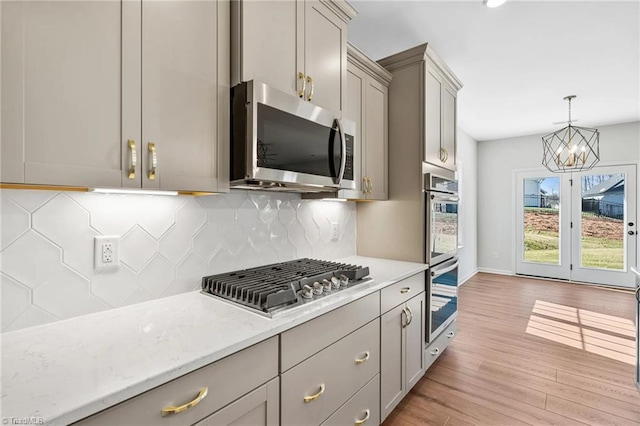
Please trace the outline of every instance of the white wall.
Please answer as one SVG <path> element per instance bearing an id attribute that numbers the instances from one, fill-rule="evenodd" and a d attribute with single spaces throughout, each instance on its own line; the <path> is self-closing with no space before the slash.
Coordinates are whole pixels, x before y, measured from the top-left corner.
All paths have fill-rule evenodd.
<path id="1" fill-rule="evenodd" d="M 478 267 L 483 270 L 507 273 L 514 273 L 515 248 L 514 243 L 514 205 L 515 201 L 514 170 L 531 169 L 545 169 L 541 164 L 542 152 L 542 134 L 522 137 L 482 142 L 478 143 Z M 600 156 L 602 165 L 613 163 L 638 164 L 640 160 L 640 122 L 598 127 L 600 134 Z"/>
<path id="2" fill-rule="evenodd" d="M 0 322 L 2 331 L 8 331 L 193 290 L 199 287 L 202 276 L 303 257 L 313 257 L 330 260 L 354 255 L 356 210 L 353 202 L 344 203 L 301 200 L 299 195 L 241 191 L 206 197 L 177 197 L 18 190 L 0 190 Z M 93 269 L 93 238 L 98 235 L 122 235 L 119 271 L 111 273 L 96 273 Z M 340 228 L 339 242 L 331 241 L 330 221 L 338 221 Z"/>
<path id="3" fill-rule="evenodd" d="M 463 282 L 477 272 L 478 263 L 477 258 L 477 165 L 478 143 L 465 132 L 458 127 L 457 134 L 457 144 L 456 159 L 459 166 L 460 174 L 460 192 L 461 196 L 459 225 L 461 228 L 461 242 L 463 247 L 459 251 L 460 264 L 459 269 L 459 277 L 461 282 Z"/>

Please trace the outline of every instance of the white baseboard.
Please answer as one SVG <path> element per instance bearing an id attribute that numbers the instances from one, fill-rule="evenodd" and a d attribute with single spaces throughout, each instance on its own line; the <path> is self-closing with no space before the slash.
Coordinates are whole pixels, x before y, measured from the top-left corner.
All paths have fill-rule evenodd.
<path id="1" fill-rule="evenodd" d="M 477 272 L 489 273 L 493 274 L 504 275 L 512 276 L 515 274 L 511 271 L 507 270 L 494 269 L 488 268 L 483 268 L 479 267 Z"/>
<path id="2" fill-rule="evenodd" d="M 459 279 L 458 286 L 459 287 L 461 286 L 467 281 L 479 272 L 477 268 L 476 268 L 469 274 L 466 277 Z"/>

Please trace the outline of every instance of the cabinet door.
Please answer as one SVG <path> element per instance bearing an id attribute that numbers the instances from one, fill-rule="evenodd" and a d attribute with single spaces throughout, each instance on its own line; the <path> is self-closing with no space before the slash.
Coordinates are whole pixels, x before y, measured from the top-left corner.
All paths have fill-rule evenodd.
<path id="1" fill-rule="evenodd" d="M 388 114 L 387 110 L 388 100 L 388 90 L 386 86 L 370 78 L 369 78 L 366 85 L 365 126 L 364 154 L 365 174 L 370 180 L 370 193 L 366 195 L 368 199 L 385 200 L 388 198 L 388 181 L 387 177 L 388 169 Z"/>
<path id="2" fill-rule="evenodd" d="M 276 378 L 201 421 L 195 424 L 199 426 L 266 426 L 279 424 L 279 378 Z"/>
<path id="3" fill-rule="evenodd" d="M 219 191 L 219 175 L 225 181 L 228 159 L 223 162 L 228 143 L 229 79 L 229 3 L 225 1 L 144 1 L 142 11 L 142 135 L 143 187 L 173 190 L 198 191 Z M 157 160 L 156 178 L 151 174 L 154 154 Z M 151 152 L 150 143 L 155 145 L 155 154 Z"/>
<path id="4" fill-rule="evenodd" d="M 126 133 L 128 138 L 139 140 L 139 122 L 131 129 L 126 129 L 122 120 L 122 102 L 125 89 L 135 89 L 123 86 L 125 75 L 121 75 L 122 47 L 133 41 L 128 37 L 133 31 L 123 31 L 124 27 L 131 24 L 139 29 L 140 24 L 124 7 L 131 7 L 118 1 L 73 1 L 63 2 L 41 1 L 1 1 L 2 34 L 2 143 L 1 182 L 60 185 L 119 187 L 123 181 L 122 158 L 127 144 L 120 133 Z"/>
<path id="5" fill-rule="evenodd" d="M 411 299 L 407 303 L 407 307 L 410 313 L 411 320 L 405 329 L 406 371 L 406 379 L 407 381 L 406 392 L 409 392 L 413 387 L 422 377 L 425 372 L 423 362 L 425 339 L 425 323 L 424 319 L 425 311 L 425 292 Z"/>
<path id="6" fill-rule="evenodd" d="M 325 5 L 317 0 L 305 0 L 304 55 L 305 74 L 313 79 L 314 93 L 310 102 L 338 113 L 343 111 L 346 81 L 347 49 L 347 41 L 346 36 L 347 24 L 343 21 Z M 307 87 L 307 95 L 311 88 Z"/>
<path id="7" fill-rule="evenodd" d="M 404 330 L 407 320 L 404 309 L 406 305 L 402 304 L 381 316 L 381 366 L 380 370 L 381 378 L 381 422 L 385 419 L 399 403 L 405 395 L 406 384 L 405 379 L 405 347 L 403 339 Z"/>
<path id="8" fill-rule="evenodd" d="M 426 119 L 425 155 L 425 161 L 442 167 L 440 152 L 442 133 L 442 127 L 441 111 L 442 103 L 442 82 L 439 76 L 430 70 L 426 70 L 426 96 L 425 109 Z"/>
<path id="9" fill-rule="evenodd" d="M 442 147 L 445 151 L 446 159 L 444 167 L 455 171 L 456 136 L 456 93 L 454 89 L 447 84 L 444 84 L 442 95 L 443 96 L 442 113 L 443 125 L 442 130 L 443 136 L 442 143 Z"/>
<path id="10" fill-rule="evenodd" d="M 232 3 L 233 46 L 232 55 L 232 85 L 255 79 L 289 94 L 296 94 L 303 84 L 298 78 L 298 72 L 304 72 L 303 54 L 304 48 L 303 37 L 304 1 L 256 0 L 242 1 L 238 0 Z"/>
<path id="11" fill-rule="evenodd" d="M 356 143 L 355 150 L 360 153 L 360 158 L 365 158 L 365 137 L 363 124 L 364 111 L 365 113 L 364 97 L 366 74 L 354 66 L 349 66 L 347 73 L 347 97 L 344 114 L 344 118 L 356 123 Z M 363 185 L 363 170 L 362 166 L 363 160 L 354 162 L 354 179 L 356 183 L 356 190 L 362 194 L 362 199 L 366 195 L 362 193 Z"/>

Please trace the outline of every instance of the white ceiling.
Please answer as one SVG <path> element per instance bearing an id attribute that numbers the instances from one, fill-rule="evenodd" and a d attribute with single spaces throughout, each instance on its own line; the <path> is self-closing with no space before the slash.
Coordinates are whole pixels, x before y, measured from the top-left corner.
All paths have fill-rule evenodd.
<path id="1" fill-rule="evenodd" d="M 572 104 L 573 118 L 578 120 L 577 126 L 592 127 L 640 120 L 640 0 L 616 1 L 533 1 L 511 0 L 499 8 L 489 9 L 483 6 L 482 0 L 412 1 L 372 0 L 350 0 L 359 13 L 349 26 L 348 39 L 375 60 L 428 41 L 464 84 L 459 94 L 458 125 L 478 141 L 550 132 L 563 127 L 553 122 L 567 121 L 567 105 L 564 96 L 574 94 L 578 96 Z"/>

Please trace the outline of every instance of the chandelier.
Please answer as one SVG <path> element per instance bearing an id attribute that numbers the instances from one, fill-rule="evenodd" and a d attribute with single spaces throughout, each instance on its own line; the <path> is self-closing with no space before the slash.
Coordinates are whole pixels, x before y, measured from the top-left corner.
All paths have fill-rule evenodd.
<path id="1" fill-rule="evenodd" d="M 573 126 L 571 116 L 571 101 L 577 97 L 574 95 L 564 97 L 568 102 L 568 109 L 569 113 L 567 126 L 557 131 L 542 137 L 543 147 L 543 154 L 542 163 L 546 168 L 552 172 L 568 172 L 585 170 L 589 170 L 600 160 L 599 149 L 599 133 L 597 129 L 588 128 Z"/>

